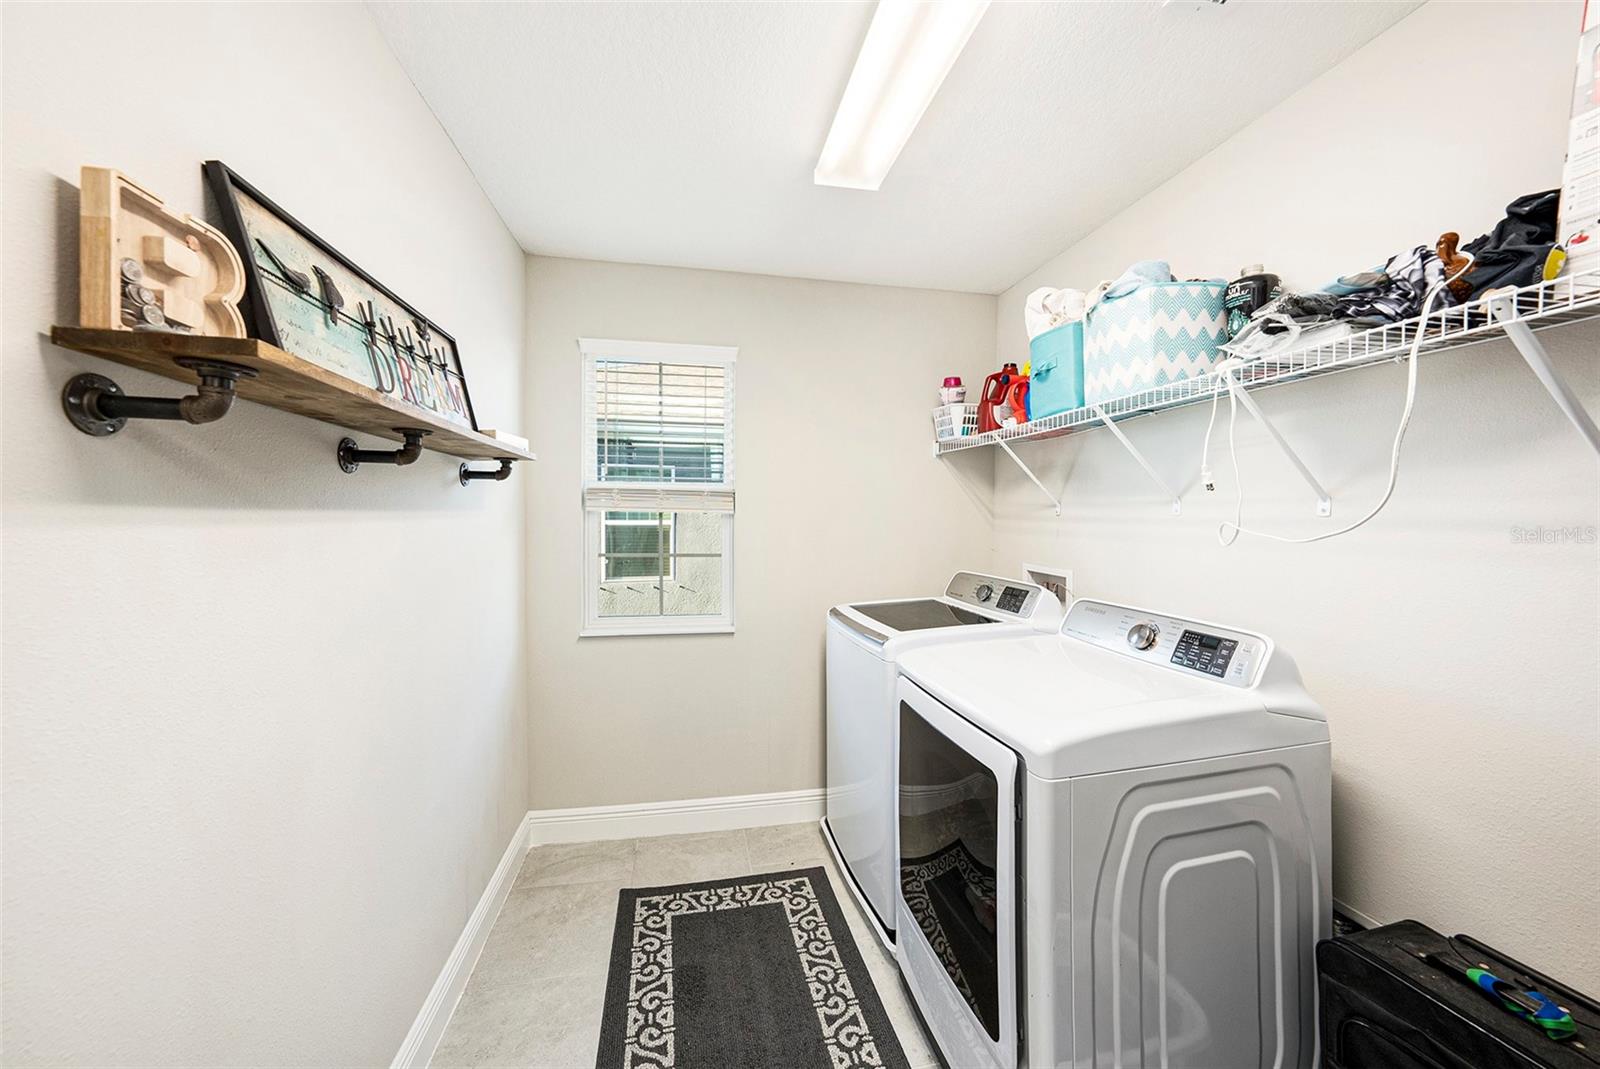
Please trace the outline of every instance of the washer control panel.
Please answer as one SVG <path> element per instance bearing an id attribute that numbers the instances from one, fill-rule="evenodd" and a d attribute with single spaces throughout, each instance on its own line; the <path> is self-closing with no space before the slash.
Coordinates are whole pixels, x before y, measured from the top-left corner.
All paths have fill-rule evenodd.
<path id="1" fill-rule="evenodd" d="M 1165 669 L 1173 670 L 1240 687 L 1253 686 L 1272 650 L 1270 641 L 1263 636 L 1108 603 L 1080 599 L 1074 603 L 1062 625 L 1061 634 Z"/>
<path id="2" fill-rule="evenodd" d="M 1170 660 L 1172 664 L 1198 670 L 1219 678 L 1224 678 L 1229 664 L 1238 646 L 1237 640 L 1197 630 L 1185 629 L 1179 638 Z"/>
<path id="3" fill-rule="evenodd" d="M 1026 620 L 1033 617 L 1043 590 L 1036 585 L 1003 578 L 963 572 L 956 575 L 946 588 L 945 595 L 957 601 L 984 610 L 987 614 Z"/>

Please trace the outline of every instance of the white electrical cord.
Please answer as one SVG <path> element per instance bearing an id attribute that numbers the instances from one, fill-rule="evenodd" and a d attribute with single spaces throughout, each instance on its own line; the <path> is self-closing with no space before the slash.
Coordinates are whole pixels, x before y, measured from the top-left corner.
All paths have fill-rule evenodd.
<path id="1" fill-rule="evenodd" d="M 1214 368 L 1213 403 L 1202 454 L 1201 477 L 1206 490 L 1214 490 L 1214 482 L 1209 467 L 1209 445 L 1215 423 L 1219 394 L 1224 384 L 1228 388 L 1230 403 L 1228 442 L 1234 477 L 1238 487 L 1234 520 L 1219 523 L 1218 537 L 1220 545 L 1231 546 L 1242 533 L 1286 543 L 1303 544 L 1318 542 L 1352 532 L 1376 517 L 1388 503 L 1396 489 L 1403 440 L 1414 408 L 1417 389 L 1420 347 L 1426 336 L 1427 324 L 1436 298 L 1452 282 L 1469 271 L 1476 258 L 1461 249 L 1468 262 L 1453 274 L 1434 284 L 1425 296 L 1420 317 L 1408 357 L 1409 363 L 1405 403 L 1393 442 L 1387 486 L 1379 501 L 1367 514 L 1343 528 L 1310 536 L 1295 537 L 1254 530 L 1242 525 L 1244 490 L 1238 463 L 1235 440 L 1235 430 L 1238 404 L 1234 390 L 1243 388 L 1233 374 L 1245 361 L 1235 357 L 1223 360 Z"/>
<path id="2" fill-rule="evenodd" d="M 1283 313 L 1268 313 L 1252 320 L 1227 343 L 1218 347 L 1232 356 L 1243 358 L 1259 357 L 1294 348 L 1299 341 L 1304 329 L 1302 325 Z M 1267 334 L 1264 329 L 1268 322 L 1278 323 L 1284 330 L 1279 334 Z"/>

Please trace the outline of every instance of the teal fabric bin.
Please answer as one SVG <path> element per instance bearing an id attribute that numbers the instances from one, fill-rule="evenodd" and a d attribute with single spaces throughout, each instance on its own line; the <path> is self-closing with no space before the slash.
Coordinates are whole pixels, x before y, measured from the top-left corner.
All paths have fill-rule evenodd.
<path id="1" fill-rule="evenodd" d="M 1028 394 L 1028 419 L 1033 420 L 1081 407 L 1084 403 L 1083 356 L 1084 324 L 1078 321 L 1062 324 L 1035 337 L 1030 344 L 1030 378 Z"/>
<path id="2" fill-rule="evenodd" d="M 1227 340 L 1224 300 L 1225 282 L 1149 283 L 1124 296 L 1103 298 L 1087 315 L 1084 354 L 1085 398 L 1091 405 L 1210 373 L 1221 358 L 1220 345 Z"/>

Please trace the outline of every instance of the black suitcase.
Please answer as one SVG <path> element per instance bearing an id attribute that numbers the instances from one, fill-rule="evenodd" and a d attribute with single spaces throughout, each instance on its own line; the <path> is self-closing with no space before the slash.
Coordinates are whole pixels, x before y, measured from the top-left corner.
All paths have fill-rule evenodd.
<path id="1" fill-rule="evenodd" d="M 1446 937 L 1413 920 L 1325 940 L 1316 947 L 1324 1069 L 1593 1069 L 1600 1064 L 1600 1004 L 1466 936 Z M 1483 968 L 1520 989 L 1530 988 L 1552 999 L 1573 1018 L 1578 1034 L 1566 1040 L 1551 1039 L 1539 1026 L 1506 1010 L 1498 1001 L 1449 968 L 1428 963 L 1425 954 L 1458 969 Z"/>

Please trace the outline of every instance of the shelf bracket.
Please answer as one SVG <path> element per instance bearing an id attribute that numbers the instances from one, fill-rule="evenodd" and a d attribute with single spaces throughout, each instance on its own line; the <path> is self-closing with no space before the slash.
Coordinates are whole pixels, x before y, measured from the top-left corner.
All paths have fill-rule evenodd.
<path id="1" fill-rule="evenodd" d="M 257 377 L 257 371 L 247 366 L 225 362 L 191 358 L 177 358 L 175 363 L 196 373 L 199 383 L 196 394 L 179 398 L 127 396 L 116 382 L 99 374 L 87 373 L 76 375 L 66 383 L 62 395 L 62 406 L 69 421 L 83 433 L 98 437 L 111 436 L 122 430 L 130 419 L 145 419 L 181 421 L 196 425 L 217 422 L 228 413 L 236 396 L 236 385 L 239 379 Z"/>
<path id="2" fill-rule="evenodd" d="M 1501 293 L 1488 301 L 1491 312 L 1500 323 L 1506 335 L 1564 413 L 1595 452 L 1600 454 L 1600 428 L 1565 381 L 1555 369 L 1546 350 L 1531 328 L 1518 317 L 1514 295 Z"/>
<path id="3" fill-rule="evenodd" d="M 489 471 L 472 470 L 466 463 L 462 463 L 459 468 L 459 479 L 462 486 L 468 486 L 470 482 L 479 480 L 502 481 L 508 478 L 511 474 L 513 461 L 507 458 L 501 458 L 497 469 Z"/>
<path id="4" fill-rule="evenodd" d="M 1112 433 L 1129 454 L 1136 460 L 1146 473 L 1160 488 L 1171 503 L 1172 515 L 1181 515 L 1182 507 L 1180 498 L 1172 490 L 1143 455 L 1125 434 L 1107 414 L 1099 404 L 1090 406 L 1096 416 Z"/>
<path id="5" fill-rule="evenodd" d="M 414 428 L 393 428 L 404 440 L 404 446 L 397 450 L 361 450 L 352 438 L 344 437 L 339 442 L 336 455 L 340 468 L 348 474 L 354 474 L 362 463 L 389 464 L 400 466 L 408 465 L 416 461 L 422 453 L 422 437 L 432 434 L 431 430 Z"/>
<path id="6" fill-rule="evenodd" d="M 1015 452 L 1004 438 L 996 438 L 997 443 L 1019 468 L 1038 488 L 1050 501 L 1054 508 L 1055 515 L 1059 517 L 1062 513 L 1062 507 L 1060 499 L 1049 491 L 1039 479 Z"/>
<path id="7" fill-rule="evenodd" d="M 1229 371 L 1223 371 L 1223 377 L 1232 396 L 1247 409 L 1254 419 L 1263 426 L 1283 454 L 1287 457 L 1316 496 L 1316 514 L 1320 517 L 1332 516 L 1332 504 L 1331 497 L 1294 450 L 1256 403 L 1242 384 Z"/>

